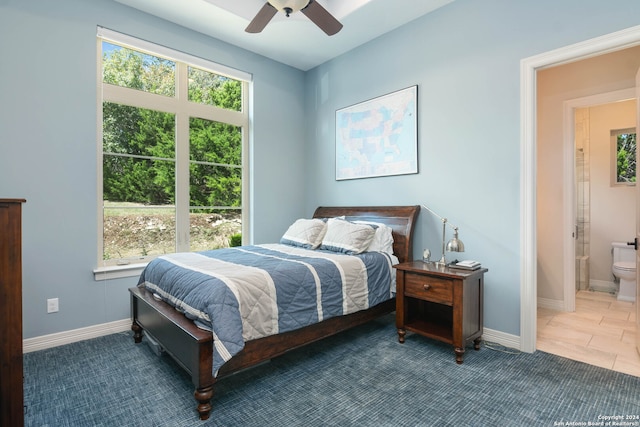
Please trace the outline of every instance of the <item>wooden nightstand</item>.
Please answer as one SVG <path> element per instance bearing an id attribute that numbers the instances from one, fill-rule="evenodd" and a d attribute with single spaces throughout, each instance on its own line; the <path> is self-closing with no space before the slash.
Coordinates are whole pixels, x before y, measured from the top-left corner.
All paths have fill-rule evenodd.
<path id="1" fill-rule="evenodd" d="M 457 364 L 463 363 L 466 341 L 473 339 L 475 350 L 479 350 L 483 328 L 483 274 L 489 270 L 482 268 L 472 271 L 459 270 L 437 265 L 432 262 L 415 261 L 397 264 L 396 324 L 400 343 L 404 343 L 407 330 L 453 345 Z"/>

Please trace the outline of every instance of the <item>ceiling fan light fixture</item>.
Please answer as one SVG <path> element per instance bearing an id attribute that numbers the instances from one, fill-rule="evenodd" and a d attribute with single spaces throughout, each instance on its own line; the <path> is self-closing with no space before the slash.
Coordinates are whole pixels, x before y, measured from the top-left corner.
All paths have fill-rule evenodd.
<path id="1" fill-rule="evenodd" d="M 343 25 L 315 0 L 267 0 L 256 16 L 252 20 L 244 31 L 251 33 L 260 33 L 277 13 L 278 11 L 284 12 L 288 18 L 291 14 L 300 11 L 304 15 L 329 36 L 334 35 L 342 29 Z"/>
<path id="2" fill-rule="evenodd" d="M 309 0 L 268 0 L 271 5 L 275 7 L 279 11 L 284 12 L 288 14 L 300 11 L 308 5 Z"/>

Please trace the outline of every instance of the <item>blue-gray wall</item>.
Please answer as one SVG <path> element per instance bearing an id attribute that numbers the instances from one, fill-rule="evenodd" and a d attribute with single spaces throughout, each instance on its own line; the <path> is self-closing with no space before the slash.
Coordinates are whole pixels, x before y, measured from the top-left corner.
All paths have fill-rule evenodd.
<path id="1" fill-rule="evenodd" d="M 467 251 L 457 257 L 480 260 L 490 271 L 485 277 L 485 327 L 520 336 L 520 61 L 525 58 L 640 24 L 640 2 L 633 0 L 600 1 L 568 0 L 456 0 L 450 4 L 311 71 L 306 75 L 306 114 L 313 119 L 306 128 L 308 173 L 316 179 L 307 181 L 308 193 L 315 196 L 306 202 L 309 210 L 314 204 L 425 204 L 460 228 L 460 237 Z M 334 149 L 335 110 L 364 100 L 416 84 L 419 88 L 419 174 L 348 181 L 335 181 Z M 429 248 L 436 258 L 440 257 L 441 231 L 439 220 L 423 210 L 420 216 L 413 253 L 420 254 L 423 248 Z"/>
<path id="2" fill-rule="evenodd" d="M 253 74 L 252 221 L 255 242 L 275 241 L 294 218 L 310 215 L 316 205 L 426 204 L 458 226 L 468 251 L 462 256 L 479 260 L 491 270 L 486 277 L 485 323 L 488 328 L 519 336 L 520 310 L 520 111 L 520 59 L 640 24 L 640 3 L 636 0 L 539 0 L 535 1 L 489 0 L 458 0 L 317 68 L 305 73 L 139 12 L 109 0 L 0 0 L 0 197 L 24 197 L 23 245 L 24 279 L 23 287 L 24 337 L 28 338 L 128 318 L 129 310 L 127 288 L 135 284 L 135 278 L 94 282 L 92 271 L 96 263 L 96 29 L 98 25 L 218 62 Z M 335 182 L 334 110 L 415 84 L 419 85 L 419 174 L 411 175 Z M 439 257 L 439 222 L 423 212 L 416 231 L 416 251 L 428 247 Z M 46 315 L 46 298 L 60 297 L 60 313 Z"/>

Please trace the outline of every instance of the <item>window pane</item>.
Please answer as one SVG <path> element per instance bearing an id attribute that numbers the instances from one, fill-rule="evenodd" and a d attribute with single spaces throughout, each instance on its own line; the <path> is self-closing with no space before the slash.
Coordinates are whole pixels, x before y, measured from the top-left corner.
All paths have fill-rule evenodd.
<path id="1" fill-rule="evenodd" d="M 190 209 L 190 250 L 195 251 L 210 250 L 230 246 L 231 236 L 238 235 L 240 239 L 241 227 L 241 209 Z"/>
<path id="2" fill-rule="evenodd" d="M 198 118 L 190 118 L 190 206 L 241 207 L 241 160 L 242 156 L 241 147 L 241 128 Z"/>
<path id="3" fill-rule="evenodd" d="M 175 251 L 175 166 L 174 115 L 145 109 L 105 102 L 103 106 L 103 189 L 104 214 L 103 237 L 103 259 L 106 264 L 118 264 L 132 262 L 143 257 L 155 256 Z"/>
<path id="4" fill-rule="evenodd" d="M 189 95 L 189 101 L 218 107 L 235 111 L 242 111 L 242 86 L 241 82 L 203 70 L 192 67 L 189 67 L 189 85 L 188 89 Z"/>
<path id="5" fill-rule="evenodd" d="M 175 95 L 175 62 L 102 41 L 103 59 L 103 82 L 119 86 L 172 97 Z"/>
<path id="6" fill-rule="evenodd" d="M 104 102 L 103 111 L 103 200 L 155 204 L 175 203 L 175 162 L 171 159 L 175 158 L 174 115 L 145 109 Z"/>
<path id="7" fill-rule="evenodd" d="M 241 232 L 242 168 L 242 131 L 240 127 L 192 117 L 190 123 L 190 230 L 190 250 L 206 250 L 229 246 L 231 237 Z"/>
<path id="8" fill-rule="evenodd" d="M 131 203 L 116 203 L 105 201 L 104 207 L 103 258 L 106 264 L 121 264 L 132 263 L 147 257 L 152 257 L 168 253 L 175 252 L 175 207 L 170 205 L 164 206 L 148 206 Z"/>
<path id="9" fill-rule="evenodd" d="M 140 204 L 165 205 L 175 203 L 175 163 L 171 161 L 143 159 L 103 153 L 103 200 L 114 202 L 128 202 Z"/>
<path id="10" fill-rule="evenodd" d="M 117 153 L 162 158 L 171 159 L 175 158 L 175 118 L 173 114 L 113 103 L 103 102 L 103 153 Z"/>
<path id="11" fill-rule="evenodd" d="M 617 135 L 617 183 L 631 183 L 636 182 L 636 133 L 624 133 Z"/>

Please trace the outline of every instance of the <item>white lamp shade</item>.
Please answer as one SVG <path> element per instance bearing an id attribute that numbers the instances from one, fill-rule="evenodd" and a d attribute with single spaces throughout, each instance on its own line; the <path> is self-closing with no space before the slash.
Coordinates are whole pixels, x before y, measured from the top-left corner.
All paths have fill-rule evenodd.
<path id="1" fill-rule="evenodd" d="M 310 0 L 268 0 L 271 5 L 275 7 L 279 11 L 284 11 L 285 8 L 290 8 L 292 12 L 297 12 L 307 6 Z"/>

